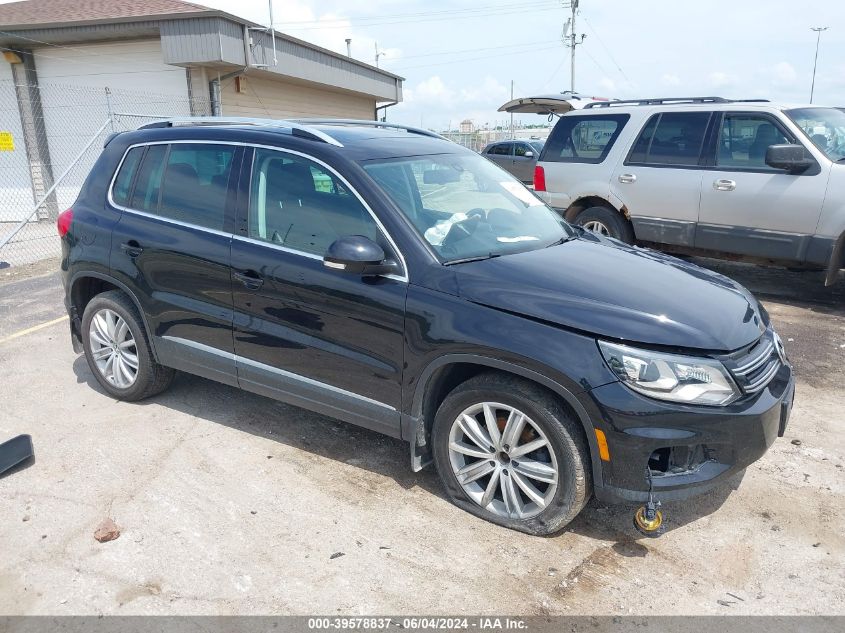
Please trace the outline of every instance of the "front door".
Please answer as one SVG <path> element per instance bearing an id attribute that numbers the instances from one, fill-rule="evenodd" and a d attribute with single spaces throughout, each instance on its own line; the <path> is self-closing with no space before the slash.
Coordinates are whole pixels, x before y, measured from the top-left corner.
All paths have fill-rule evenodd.
<path id="1" fill-rule="evenodd" d="M 519 142 L 514 142 L 514 148 L 513 167 L 512 172 L 515 177 L 524 182 L 533 182 L 534 168 L 536 162 L 536 151 L 532 146 L 527 143 Z"/>
<path id="2" fill-rule="evenodd" d="M 618 164 L 611 176 L 610 190 L 622 203 L 630 216 L 638 239 L 651 242 L 692 246 L 699 212 L 699 201 L 702 177 L 703 149 L 711 114 L 707 112 L 664 112 L 652 116 L 644 126 L 627 157 Z"/>
<path id="3" fill-rule="evenodd" d="M 821 211 L 828 173 L 817 164 L 797 175 L 765 165 L 766 149 L 773 144 L 800 143 L 774 116 L 762 113 L 726 112 L 722 118 L 713 171 L 708 171 L 701 185 L 701 204 L 699 225 L 696 236 L 696 247 L 761 257 L 798 261 L 804 260 L 810 237 L 815 231 Z"/>
<path id="4" fill-rule="evenodd" d="M 110 196 L 110 203 L 124 211 L 112 234 L 112 272 L 131 289 L 141 303 L 159 360 L 163 364 L 232 385 L 236 384 L 232 339 L 233 310 L 230 271 L 230 253 L 235 201 L 234 191 L 241 149 L 232 145 L 197 142 L 137 146 L 127 152 Z"/>
<path id="5" fill-rule="evenodd" d="M 404 277 L 363 277 L 323 266 L 322 258 L 330 244 L 343 235 L 364 235 L 381 244 L 387 254 L 394 250 L 372 215 L 345 180 L 322 163 L 292 152 L 256 148 L 248 188 L 248 204 L 243 205 L 242 230 L 236 235 L 232 249 L 233 293 L 235 312 L 234 343 L 239 382 L 243 388 L 395 436 L 400 434 L 399 414 L 403 357 L 404 314 L 407 283 Z"/>

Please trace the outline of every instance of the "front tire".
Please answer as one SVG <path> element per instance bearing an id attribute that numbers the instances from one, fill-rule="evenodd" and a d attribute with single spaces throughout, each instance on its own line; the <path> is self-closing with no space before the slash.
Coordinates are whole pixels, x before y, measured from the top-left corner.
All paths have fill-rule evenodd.
<path id="1" fill-rule="evenodd" d="M 572 521 L 589 499 L 592 491 L 589 451 L 581 425 L 554 396 L 535 384 L 510 375 L 491 373 L 472 378 L 451 392 L 438 409 L 433 430 L 433 453 L 438 472 L 451 501 L 471 513 L 499 525 L 534 535 L 548 535 L 559 531 Z"/>
<path id="2" fill-rule="evenodd" d="M 615 238 L 628 244 L 633 244 L 634 236 L 632 228 L 629 222 L 616 211 L 602 206 L 595 206 L 583 210 L 575 217 L 575 223 L 588 231 Z"/>
<path id="3" fill-rule="evenodd" d="M 81 324 L 81 330 L 84 353 L 90 369 L 101 386 L 113 397 L 119 400 L 136 401 L 158 394 L 168 388 L 172 381 L 175 371 L 171 368 L 160 365 L 154 360 L 145 328 L 136 307 L 122 291 L 114 290 L 96 296 L 86 305 Z"/>

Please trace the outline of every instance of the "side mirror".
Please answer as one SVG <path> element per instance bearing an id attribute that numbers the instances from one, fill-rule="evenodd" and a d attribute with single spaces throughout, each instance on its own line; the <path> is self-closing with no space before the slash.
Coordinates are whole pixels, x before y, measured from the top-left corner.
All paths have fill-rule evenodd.
<path id="1" fill-rule="evenodd" d="M 790 173 L 799 173 L 804 171 L 813 165 L 813 160 L 806 154 L 806 150 L 802 145 L 792 144 L 770 145 L 766 150 L 765 161 L 766 165 L 778 169 L 783 169 Z"/>
<path id="2" fill-rule="evenodd" d="M 523 156 L 526 158 L 533 158 L 534 156 L 534 152 L 532 151 L 526 151 Z"/>
<path id="3" fill-rule="evenodd" d="M 324 267 L 364 276 L 373 276 L 390 274 L 396 272 L 398 267 L 395 262 L 387 261 L 383 249 L 377 244 L 368 238 L 360 235 L 343 236 L 330 245 L 323 259 Z"/>

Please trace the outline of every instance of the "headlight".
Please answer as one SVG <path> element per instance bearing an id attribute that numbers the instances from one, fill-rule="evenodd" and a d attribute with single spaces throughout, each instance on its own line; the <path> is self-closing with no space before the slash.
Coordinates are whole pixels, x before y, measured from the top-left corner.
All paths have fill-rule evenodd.
<path id="1" fill-rule="evenodd" d="M 612 371 L 630 388 L 649 397 L 681 403 L 706 405 L 726 405 L 736 399 L 740 393 L 733 380 L 720 361 L 711 359 L 667 354 L 599 341 L 600 350 Z"/>

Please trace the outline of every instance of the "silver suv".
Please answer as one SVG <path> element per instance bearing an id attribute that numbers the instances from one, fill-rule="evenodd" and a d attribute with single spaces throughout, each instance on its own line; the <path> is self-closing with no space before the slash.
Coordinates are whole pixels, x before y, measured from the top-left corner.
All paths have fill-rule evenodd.
<path id="1" fill-rule="evenodd" d="M 830 107 L 780 105 L 760 100 L 737 101 L 714 97 L 593 102 L 576 111 L 562 99 L 561 115 L 539 159 L 533 182 L 538 195 L 576 225 L 629 242 L 642 241 L 666 251 L 745 259 L 802 268 L 827 270 L 826 284 L 832 284 L 845 264 L 845 112 Z M 555 108 L 545 103 L 543 113 Z"/>

